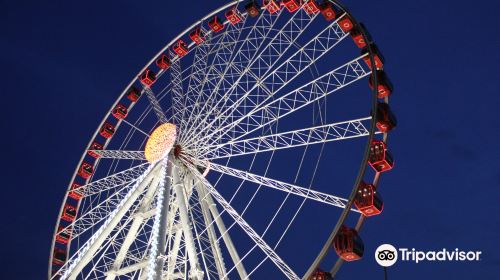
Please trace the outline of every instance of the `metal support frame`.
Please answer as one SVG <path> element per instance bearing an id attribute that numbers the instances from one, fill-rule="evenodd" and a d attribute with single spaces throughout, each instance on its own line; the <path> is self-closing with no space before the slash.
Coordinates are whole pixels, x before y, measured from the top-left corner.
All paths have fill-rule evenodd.
<path id="1" fill-rule="evenodd" d="M 189 217 L 188 211 L 188 207 L 186 204 L 186 197 L 184 193 L 183 185 L 179 175 L 179 167 L 176 166 L 173 172 L 173 189 L 177 197 L 176 201 L 178 205 L 179 209 L 179 213 L 181 225 L 184 235 L 185 241 L 185 245 L 187 250 L 190 267 L 190 273 L 191 277 L 195 279 L 202 280 L 203 276 L 202 272 L 200 268 L 197 256 L 196 248 L 193 236 L 191 229 L 191 223 Z"/>

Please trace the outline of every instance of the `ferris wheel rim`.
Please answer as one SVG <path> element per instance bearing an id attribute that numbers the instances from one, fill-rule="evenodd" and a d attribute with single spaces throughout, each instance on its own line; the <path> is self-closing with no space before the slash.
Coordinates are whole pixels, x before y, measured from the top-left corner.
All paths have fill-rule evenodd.
<path id="1" fill-rule="evenodd" d="M 229 3 L 213 11 L 186 29 L 159 51 L 139 72 L 125 88 L 112 105 L 109 111 L 107 112 L 91 138 L 86 148 L 83 153 L 78 165 L 76 167 L 70 182 L 73 182 L 78 172 L 78 168 L 84 160 L 85 156 L 93 141 L 99 133 L 99 129 L 106 121 L 112 110 L 124 96 L 129 88 L 138 80 L 138 75 L 145 71 L 149 65 L 153 64 L 157 57 L 169 49 L 177 40 L 185 35 L 194 28 L 212 16 L 230 7 L 237 5 L 246 0 L 238 0 Z M 371 71 L 375 86 L 372 92 L 373 97 L 370 132 L 367 142 L 367 147 L 372 140 L 375 133 L 376 112 L 377 102 L 376 91 L 378 80 L 375 74 L 375 71 Z M 52 265 L 53 251 L 55 242 L 56 234 L 58 230 L 58 224 L 56 224 L 52 242 L 51 253 L 49 261 L 49 278 L 52 272 L 51 269 Z M 353 21 L 357 23 L 355 17 L 351 14 L 336 0 L 328 0 L 331 2 L 341 7 L 350 17 Z M 364 159 L 362 162 L 363 169 L 366 169 L 368 160 L 367 156 L 369 152 L 368 147 L 365 151 Z M 61 216 L 65 202 L 67 199 L 71 184 L 70 184 L 60 209 L 58 217 Z M 369 46 L 370 50 L 369 54 L 372 65 L 374 64 L 373 52 Z M 345 208 L 350 208 L 354 197 L 348 200 L 350 201 L 349 206 Z M 362 176 L 358 175 L 355 182 L 361 180 Z M 366 40 L 366 35 L 363 31 L 363 36 Z M 384 141 L 388 136 L 384 135 Z M 116 127 L 117 130 L 121 122 Z M 349 212 L 349 209 L 343 210 L 345 211 Z M 353 189 L 357 187 L 357 183 Z M 388 101 L 386 97 L 386 102 Z"/>

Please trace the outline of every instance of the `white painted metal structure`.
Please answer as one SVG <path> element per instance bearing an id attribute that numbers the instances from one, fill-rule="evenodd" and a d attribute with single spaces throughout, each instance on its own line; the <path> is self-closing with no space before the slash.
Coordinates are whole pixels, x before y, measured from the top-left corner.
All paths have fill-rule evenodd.
<path id="1" fill-rule="evenodd" d="M 56 227 L 49 268 L 49 279 L 248 279 L 268 262 L 282 278 L 297 279 L 310 275 L 311 258 L 303 260 L 304 267 L 296 267 L 280 254 L 278 248 L 305 202 L 351 211 L 352 197 L 342 198 L 340 194 L 351 190 L 350 185 L 336 195 L 335 188 L 318 191 L 312 183 L 320 165 L 321 151 L 316 159 L 305 163 L 311 167 L 311 184 L 301 185 L 299 180 L 309 149 L 364 138 L 363 144 L 369 143 L 375 135 L 373 110 L 376 105 L 365 82 L 372 72 L 363 62 L 363 57 L 336 20 L 327 23 L 319 13 L 310 15 L 301 9 L 291 14 L 284 8 L 272 15 L 263 8 L 257 18 L 249 17 L 244 11 L 242 1 L 234 1 L 208 15 L 179 35 L 142 69 L 155 69 L 154 60 L 162 54 L 169 54 L 173 62 L 169 69 L 157 71 L 157 84 L 142 89 L 144 97 L 128 106 L 130 115 L 124 120 L 115 120 L 117 131 L 112 139 L 104 141 L 104 150 L 92 150 L 101 157 L 94 162 L 95 174 L 78 187 L 67 191 L 82 195 L 78 201 L 67 196 L 60 211 L 62 216 L 66 203 L 78 205 L 76 219 L 69 223 L 59 220 Z M 146 162 L 143 150 L 145 142 L 155 127 L 166 122 L 173 122 L 178 128 L 177 148 L 156 164 Z M 333 120 L 326 115 L 327 98 L 364 88 L 365 103 L 344 105 L 360 107 L 361 115 Z M 284 195 L 269 219 L 259 225 L 254 225 L 246 219 L 248 209 L 259 205 L 253 200 L 262 188 Z M 290 181 L 268 177 L 271 159 L 281 151 L 298 155 L 298 167 Z M 266 241 L 266 235 L 290 198 L 302 199 L 302 204 L 290 213 L 277 241 Z M 196 26 L 202 26 L 207 40 L 201 44 L 189 43 L 190 53 L 182 58 L 171 51 L 172 44 L 181 38 L 188 43 L 187 34 Z M 224 31 L 213 33 L 205 23 L 216 14 L 223 18 L 223 12 L 235 6 L 241 11 L 242 21 L 234 26 L 226 21 Z M 60 234 L 70 235 L 70 241 L 64 247 L 68 258 L 60 265 L 54 265 L 54 249 L 62 247 L 55 239 Z M 243 184 L 254 185 L 256 190 L 242 206 L 236 201 Z M 355 184 L 363 177 L 366 160 L 366 149 L 360 148 L 356 163 L 362 166 Z M 222 181 L 236 179 L 239 185 L 230 196 Z M 134 79 L 113 106 L 126 102 L 126 92 L 131 86 L 140 84 Z M 259 157 L 264 171 L 250 171 Z M 256 252 L 261 256 L 253 266 L 248 265 Z M 250 167 L 232 166 L 237 161 L 250 163 Z M 332 1 L 341 14 L 348 13 L 337 3 Z M 101 139 L 97 130 L 86 150 L 95 139 Z M 71 182 L 81 180 L 76 171 Z M 114 118 L 108 114 L 100 125 Z M 90 160 L 86 152 L 80 162 Z M 243 238 L 252 245 L 241 246 Z M 327 225 L 328 233 L 335 225 Z M 316 260 L 325 257 L 324 251 Z M 361 80 L 365 87 L 358 87 Z"/>

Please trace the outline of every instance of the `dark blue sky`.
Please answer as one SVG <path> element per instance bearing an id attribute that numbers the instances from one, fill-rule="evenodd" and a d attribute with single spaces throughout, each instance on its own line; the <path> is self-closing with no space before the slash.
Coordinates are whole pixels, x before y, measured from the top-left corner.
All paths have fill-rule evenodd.
<path id="1" fill-rule="evenodd" d="M 497 113 L 500 102 L 498 15 L 500 8 L 498 1 L 349 1 L 343 3 L 365 24 L 384 53 L 396 91 L 392 100 L 400 125 L 392 136 L 391 145 L 397 160 L 397 169 L 383 179 L 385 201 L 390 204 L 382 216 L 367 224 L 365 238 L 367 257 L 363 262 L 361 275 L 366 279 L 383 279 L 382 271 L 373 260 L 372 253 L 380 243 L 389 243 L 403 247 L 427 249 L 457 248 L 483 251 L 482 261 L 475 263 L 449 263 L 397 264 L 389 270 L 390 279 L 442 279 L 450 276 L 454 279 L 498 279 L 500 260 L 497 252 L 500 248 L 500 207 L 498 191 L 500 187 L 500 118 Z M 3 221 L 0 231 L 2 246 L 0 279 L 45 279 L 51 236 L 64 189 L 85 146 L 98 123 L 118 94 L 138 70 L 167 42 L 197 19 L 227 1 L 27 1 L 0 1 L 1 116 L 3 159 L 0 166 L 4 174 L 0 199 Z M 338 279 L 347 279 L 351 268 L 345 266 Z"/>

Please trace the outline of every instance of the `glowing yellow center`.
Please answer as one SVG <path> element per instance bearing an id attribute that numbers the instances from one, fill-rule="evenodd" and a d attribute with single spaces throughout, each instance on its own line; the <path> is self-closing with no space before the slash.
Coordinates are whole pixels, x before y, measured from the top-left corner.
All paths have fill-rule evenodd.
<path id="1" fill-rule="evenodd" d="M 145 149 L 145 156 L 147 160 L 151 163 L 155 162 L 162 159 L 169 153 L 173 146 L 175 142 L 176 138 L 176 125 L 169 123 L 165 123 L 156 128 L 151 135 L 146 144 Z"/>

